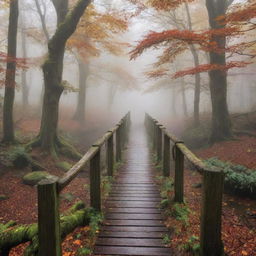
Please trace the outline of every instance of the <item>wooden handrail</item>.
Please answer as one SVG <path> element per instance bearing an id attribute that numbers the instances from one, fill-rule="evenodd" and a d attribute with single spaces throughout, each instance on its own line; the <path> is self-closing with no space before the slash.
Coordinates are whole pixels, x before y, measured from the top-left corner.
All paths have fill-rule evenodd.
<path id="1" fill-rule="evenodd" d="M 101 211 L 101 148 L 106 143 L 107 147 L 106 158 L 108 162 L 107 165 L 107 174 L 111 176 L 113 175 L 114 161 L 113 136 L 118 134 L 116 142 L 116 160 L 121 161 L 121 153 L 127 139 L 130 122 L 130 112 L 128 112 L 121 120 L 120 122 L 107 132 L 93 144 L 80 160 L 74 165 L 71 168 L 64 176 L 59 179 L 42 180 L 38 185 L 38 223 L 39 231 L 38 235 L 39 241 L 39 256 L 43 256 L 47 255 L 54 256 L 61 256 L 61 246 L 59 210 L 59 197 L 60 193 L 79 173 L 84 166 L 88 163 L 90 163 L 90 206 L 99 211 Z"/>
<path id="2" fill-rule="evenodd" d="M 84 166 L 96 155 L 99 149 L 98 148 L 102 146 L 118 129 L 125 121 L 129 114 L 128 112 L 121 120 L 118 124 L 108 131 L 94 143 L 93 144 L 81 159 L 73 166 L 71 168 L 65 175 L 58 180 L 58 187 L 59 191 L 60 191 L 66 187 L 79 173 Z"/>
<path id="3" fill-rule="evenodd" d="M 158 121 L 146 113 L 145 116 L 145 124 L 150 140 L 152 140 L 152 148 L 157 152 L 157 160 L 163 162 L 163 176 L 169 177 L 170 171 L 170 142 L 173 142 L 173 156 L 175 163 L 174 188 L 174 202 L 183 203 L 184 187 L 184 157 L 196 168 L 203 177 L 202 196 L 201 218 L 200 233 L 200 245 L 201 255 L 206 256 L 221 256 L 223 251 L 223 246 L 221 238 L 221 221 L 222 201 L 224 177 L 224 170 L 217 168 L 208 166 L 190 150 L 189 150 L 185 144 L 174 135 L 168 132 L 165 127 L 161 125 Z M 162 132 L 159 134 L 159 127 L 161 127 Z"/>

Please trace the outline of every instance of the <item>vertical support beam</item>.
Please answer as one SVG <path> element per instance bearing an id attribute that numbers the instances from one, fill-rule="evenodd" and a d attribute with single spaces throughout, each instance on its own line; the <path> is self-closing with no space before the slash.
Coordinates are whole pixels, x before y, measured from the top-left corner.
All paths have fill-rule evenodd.
<path id="1" fill-rule="evenodd" d="M 157 149 L 157 123 L 154 119 L 153 121 L 153 150 L 156 151 Z"/>
<path id="2" fill-rule="evenodd" d="M 162 132 L 161 125 L 158 124 L 156 127 L 157 127 L 157 162 L 160 162 L 162 159 Z"/>
<path id="3" fill-rule="evenodd" d="M 107 175 L 109 176 L 113 176 L 114 162 L 114 156 L 113 139 L 113 134 L 110 134 L 112 135 L 108 138 L 107 145 Z M 112 133 L 111 130 L 110 132 Z"/>
<path id="4" fill-rule="evenodd" d="M 223 255 L 223 244 L 221 240 L 221 223 L 222 201 L 223 189 L 224 177 L 224 173 L 221 171 L 217 172 L 204 170 L 203 175 L 203 195 L 202 199 L 201 222 L 200 245 L 201 255 L 214 256 L 219 256 Z"/>
<path id="5" fill-rule="evenodd" d="M 174 190 L 175 194 L 174 201 L 176 202 L 183 203 L 184 201 L 183 197 L 184 195 L 184 156 L 180 149 L 178 148 L 177 143 L 176 143 L 174 147 L 174 151 L 175 169 L 175 173 Z"/>
<path id="6" fill-rule="evenodd" d="M 52 179 L 44 180 L 39 183 L 37 188 L 38 192 L 38 226 L 39 248 L 39 256 L 51 255 L 52 256 L 62 256 L 61 247 L 60 225 L 59 206 L 59 198 L 57 188 L 57 178 Z"/>
<path id="7" fill-rule="evenodd" d="M 94 156 L 90 161 L 90 206 L 97 210 L 97 211 L 101 211 L 101 182 L 100 163 L 100 147 L 96 145 L 93 146 L 99 147 L 97 152 Z"/>
<path id="8" fill-rule="evenodd" d="M 120 124 L 116 131 L 116 162 L 120 162 L 121 160 L 121 135 Z"/>
<path id="9" fill-rule="evenodd" d="M 170 173 L 170 139 L 168 135 L 164 133 L 164 141 L 163 158 L 163 176 L 165 177 L 169 177 Z"/>

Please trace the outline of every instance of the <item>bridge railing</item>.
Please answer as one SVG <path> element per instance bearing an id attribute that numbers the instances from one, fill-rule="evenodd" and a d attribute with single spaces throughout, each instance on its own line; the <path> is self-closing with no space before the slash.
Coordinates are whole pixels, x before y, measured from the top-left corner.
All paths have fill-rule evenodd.
<path id="1" fill-rule="evenodd" d="M 217 256 L 222 255 L 223 250 L 223 246 L 221 238 L 221 223 L 222 201 L 224 178 L 224 172 L 220 169 L 207 166 L 206 164 L 187 148 L 183 141 L 180 140 L 166 130 L 166 128 L 148 114 L 146 112 L 145 117 L 145 124 L 150 140 L 151 140 L 153 149 L 156 153 L 158 162 L 162 161 L 162 168 L 163 176 L 168 177 L 170 174 L 170 163 L 171 149 L 170 144 L 173 143 L 172 151 L 173 159 L 175 163 L 174 186 L 174 201 L 176 202 L 183 203 L 184 199 L 184 157 L 195 167 L 203 177 L 202 180 L 202 199 L 201 210 L 200 233 L 200 243 L 201 255 L 206 256 Z"/>
<path id="2" fill-rule="evenodd" d="M 128 132 L 130 124 L 130 112 L 128 112 L 120 121 L 117 125 L 107 132 L 99 139 L 94 143 L 80 160 L 62 177 L 58 179 L 49 179 L 41 181 L 38 185 L 38 227 L 39 249 L 39 256 L 61 256 L 60 218 L 59 209 L 59 197 L 60 193 L 79 173 L 83 169 L 88 162 L 90 166 L 90 206 L 99 211 L 101 211 L 101 151 L 104 144 L 106 144 L 106 158 L 107 176 L 113 176 L 114 166 L 114 162 L 120 162 L 122 158 L 122 151 L 128 138 Z"/>

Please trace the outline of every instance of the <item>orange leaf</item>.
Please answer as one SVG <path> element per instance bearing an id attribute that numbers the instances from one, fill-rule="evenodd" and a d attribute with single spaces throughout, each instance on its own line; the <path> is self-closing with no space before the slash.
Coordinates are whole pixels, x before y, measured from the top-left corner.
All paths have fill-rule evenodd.
<path id="1" fill-rule="evenodd" d="M 80 245 L 81 245 L 81 240 L 75 240 L 73 243 L 73 244 Z"/>
<path id="2" fill-rule="evenodd" d="M 242 253 L 242 255 L 246 255 L 245 256 L 249 254 L 247 252 L 243 250 Z"/>

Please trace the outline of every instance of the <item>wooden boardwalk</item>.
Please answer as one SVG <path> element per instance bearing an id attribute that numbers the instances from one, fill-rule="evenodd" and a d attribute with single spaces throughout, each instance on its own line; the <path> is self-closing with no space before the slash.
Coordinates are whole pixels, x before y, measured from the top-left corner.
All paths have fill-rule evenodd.
<path id="1" fill-rule="evenodd" d="M 119 172 L 113 185 L 112 190 L 106 202 L 105 221 L 98 237 L 94 251 L 94 255 L 120 255 L 167 256 L 171 255 L 170 249 L 165 247 L 163 243 L 163 235 L 167 233 L 167 229 L 164 224 L 163 218 L 158 207 L 161 200 L 158 188 L 154 181 L 154 167 L 151 162 L 149 149 L 147 148 L 146 134 L 143 127 L 131 127 L 130 141 L 124 157 L 125 163 Z"/>

